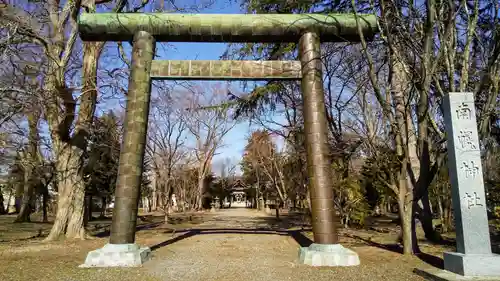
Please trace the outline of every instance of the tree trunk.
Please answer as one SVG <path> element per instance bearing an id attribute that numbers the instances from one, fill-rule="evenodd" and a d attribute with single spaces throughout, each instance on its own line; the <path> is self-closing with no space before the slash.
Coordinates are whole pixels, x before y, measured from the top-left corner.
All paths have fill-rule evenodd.
<path id="1" fill-rule="evenodd" d="M 307 208 L 308 214 L 312 214 L 311 201 L 309 193 L 309 191 L 306 196 L 307 204 Z"/>
<path id="2" fill-rule="evenodd" d="M 34 173 L 38 165 L 38 143 L 39 137 L 38 130 L 38 126 L 40 119 L 40 110 L 36 106 L 29 109 L 31 111 L 27 114 L 29 134 L 28 135 L 28 142 L 26 152 L 22 157 L 21 161 L 24 172 L 24 188 L 20 210 L 15 222 L 29 222 L 33 207 L 34 192 L 35 182 L 34 184 L 35 177 Z"/>
<path id="3" fill-rule="evenodd" d="M 86 227 L 88 226 L 88 222 L 91 220 L 90 216 L 91 218 L 89 207 L 90 207 L 89 200 L 89 196 L 87 195 L 85 195 L 84 200 L 84 227 Z"/>
<path id="4" fill-rule="evenodd" d="M 426 191 L 421 199 L 422 207 L 420 204 L 416 204 L 415 212 L 421 224 L 425 234 L 426 239 L 433 242 L 438 242 L 443 238 L 435 230 L 433 224 L 433 218 L 428 195 Z"/>
<path id="5" fill-rule="evenodd" d="M 445 202 L 450 200 L 448 199 L 449 200 L 443 198 L 444 204 L 442 203 L 444 205 L 443 207 L 442 222 L 441 220 L 442 226 L 442 232 L 445 233 L 446 233 L 452 230 L 452 218 L 451 213 L 452 215 L 451 208 L 451 202 Z"/>
<path id="6" fill-rule="evenodd" d="M 198 180 L 198 191 L 196 205 L 197 205 L 196 208 L 198 210 L 202 210 L 203 208 L 203 203 L 204 185 L 205 181 L 204 177 L 200 177 Z"/>
<path id="7" fill-rule="evenodd" d="M 89 195 L 85 196 L 85 214 L 84 225 L 87 226 L 88 224 L 92 219 L 92 211 L 93 213 L 92 205 L 93 197 L 92 195 Z"/>
<path id="8" fill-rule="evenodd" d="M 46 240 L 51 241 L 59 239 L 63 235 L 64 235 L 68 220 L 68 217 L 71 212 L 70 205 L 71 207 L 71 191 L 66 186 L 61 183 L 58 188 L 58 192 L 57 207 L 56 215 L 53 226 Z"/>
<path id="9" fill-rule="evenodd" d="M 416 227 L 416 216 L 414 211 L 412 209 L 411 224 L 411 232 L 412 242 L 411 246 L 413 251 L 413 254 L 417 254 L 421 252 L 420 251 L 418 244 L 418 241 Z M 413 208 L 415 208 L 416 202 L 413 202 Z"/>
<path id="10" fill-rule="evenodd" d="M 31 169 L 30 171 L 26 171 L 29 169 L 25 169 L 25 177 L 24 190 L 22 198 L 21 205 L 19 212 L 14 222 L 18 223 L 23 222 L 30 222 L 30 216 L 32 212 L 33 191 L 32 174 Z"/>
<path id="11" fill-rule="evenodd" d="M 181 188 L 179 193 L 180 193 L 181 198 L 180 202 L 181 202 L 182 211 L 185 212 L 186 208 L 186 203 L 187 201 L 186 196 L 186 192 L 184 188 Z"/>
<path id="12" fill-rule="evenodd" d="M 100 218 L 104 218 L 106 215 L 107 202 L 107 198 L 105 197 L 101 197 L 101 203 Z"/>
<path id="13" fill-rule="evenodd" d="M 399 199 L 398 201 L 401 229 L 403 249 L 403 254 L 408 255 L 413 255 L 413 248 L 412 219 L 413 215 L 412 212 L 411 203 L 405 204 L 405 199 Z"/>
<path id="14" fill-rule="evenodd" d="M 444 221 L 445 221 L 444 216 L 445 216 L 442 201 L 442 197 L 440 196 L 438 196 L 437 201 L 437 205 L 439 213 L 439 215 L 441 223 L 441 233 L 446 233 L 445 230 L 446 226 L 445 228 Z"/>
<path id="15" fill-rule="evenodd" d="M 84 217 L 85 189 L 83 182 L 74 184 L 72 208 L 71 216 L 70 216 L 66 232 L 66 238 L 76 238 L 85 239 Z M 83 179 L 81 175 L 79 177 Z"/>
<path id="16" fill-rule="evenodd" d="M 155 181 L 154 179 L 151 183 L 151 187 L 152 191 L 150 195 L 149 197 L 148 195 L 149 203 L 149 212 L 151 212 L 153 210 L 157 211 L 156 210 L 157 206 L 156 205 L 157 196 L 156 194 L 157 184 L 156 179 L 157 181 L 157 176 L 155 176 Z"/>
<path id="17" fill-rule="evenodd" d="M 24 187 L 23 180 L 19 177 L 16 178 L 15 188 L 16 192 L 15 193 L 15 213 L 19 213 L 21 209 L 22 204 Z"/>
<path id="18" fill-rule="evenodd" d="M 42 209 L 41 202 L 41 197 L 37 196 L 39 195 L 35 193 L 33 197 L 32 204 L 32 212 L 36 213 L 41 212 L 41 207 Z"/>
<path id="19" fill-rule="evenodd" d="M 449 231 L 450 231 L 454 229 L 453 220 L 453 214 L 451 206 L 451 202 L 448 202 L 446 209 L 446 217 L 445 215 L 446 220 L 446 224 Z"/>
<path id="20" fill-rule="evenodd" d="M 42 222 L 48 222 L 48 200 L 49 196 L 48 192 L 48 188 L 46 185 L 42 194 Z"/>
<path id="21" fill-rule="evenodd" d="M 417 204 L 414 200 L 414 196 L 411 183 L 405 169 L 406 165 L 405 161 L 403 161 L 398 174 L 397 175 L 398 187 L 393 186 L 391 189 L 398 192 L 397 204 L 399 213 L 403 246 L 403 254 L 408 255 L 412 255 L 419 252 L 416 234 L 415 216 L 414 209 Z"/>
<path id="22" fill-rule="evenodd" d="M 104 43 L 100 42 L 85 42 L 83 45 L 82 94 L 80 98 L 79 112 L 72 137 L 69 132 L 72 124 L 67 122 L 68 116 L 61 117 L 59 109 L 48 103 L 47 110 L 48 121 L 51 132 L 54 153 L 56 161 L 56 170 L 57 176 L 55 182 L 58 187 L 58 203 L 56 217 L 52 228 L 46 240 L 55 240 L 63 235 L 67 238 L 85 238 L 84 218 L 85 196 L 85 189 L 83 177 L 83 169 L 82 156 L 87 147 L 87 140 L 93 120 L 97 98 L 97 72 L 98 62 Z M 63 96 L 67 114 L 73 114 L 75 104 L 71 97 L 71 93 L 64 95 L 65 89 L 58 89 L 65 86 L 51 73 L 46 77 L 45 90 L 50 91 L 52 96 Z M 49 69 L 57 73 L 61 66 L 54 62 Z"/>
<path id="23" fill-rule="evenodd" d="M 161 207 L 160 208 L 164 207 L 165 204 L 164 199 L 165 194 L 164 187 L 165 189 L 164 184 L 161 184 L 156 186 L 159 186 L 160 190 L 161 191 L 157 192 L 157 206 Z"/>
<path id="24" fill-rule="evenodd" d="M 78 238 L 85 239 L 84 218 L 84 205 L 85 189 L 83 179 L 81 157 L 81 152 L 71 146 L 64 144 L 61 149 L 57 149 L 57 145 L 54 146 L 54 153 L 59 156 L 56 162 L 56 170 L 58 173 L 56 180 L 58 187 L 58 200 L 56 217 L 52 228 L 46 240 L 57 240 L 63 235 L 67 238 Z"/>
<path id="25" fill-rule="evenodd" d="M 388 213 L 387 204 L 383 203 L 382 202 L 379 206 L 380 214 L 382 215 L 386 215 Z"/>
<path id="26" fill-rule="evenodd" d="M 170 208 L 170 200 L 167 200 L 167 204 L 164 207 L 164 225 L 168 225 L 169 224 Z"/>
<path id="27" fill-rule="evenodd" d="M 169 223 L 169 211 L 168 209 L 164 211 L 164 225 L 168 225 Z"/>
<path id="28" fill-rule="evenodd" d="M 153 193 L 152 193 L 150 201 L 151 209 L 152 210 L 156 211 L 157 209 L 157 197 L 156 190 L 153 190 Z"/>
<path id="29" fill-rule="evenodd" d="M 7 213 L 6 210 L 4 203 L 4 199 L 3 194 L 1 189 L 1 185 L 0 187 L 0 215 L 6 214 Z M 8 204 L 10 203 L 7 203 L 7 207 L 8 209 Z"/>
<path id="30" fill-rule="evenodd" d="M 94 213 L 93 204 L 93 196 L 91 195 L 89 195 L 89 199 L 88 200 L 89 204 L 88 205 L 88 209 L 89 216 L 88 218 L 90 222 L 93 218 L 93 211 Z"/>
<path id="31" fill-rule="evenodd" d="M 260 198 L 262 195 L 261 193 L 260 195 L 260 178 L 258 166 L 257 166 L 256 170 L 257 180 L 256 184 L 257 188 L 256 189 L 256 193 L 257 209 L 259 210 L 263 209 L 263 206 L 261 206 L 260 201 L 261 203 Z"/>
<path id="32" fill-rule="evenodd" d="M 15 191 L 11 190 L 8 197 L 6 208 L 6 213 L 9 214 L 11 209 L 11 204 L 12 198 L 14 194 L 14 192 Z"/>

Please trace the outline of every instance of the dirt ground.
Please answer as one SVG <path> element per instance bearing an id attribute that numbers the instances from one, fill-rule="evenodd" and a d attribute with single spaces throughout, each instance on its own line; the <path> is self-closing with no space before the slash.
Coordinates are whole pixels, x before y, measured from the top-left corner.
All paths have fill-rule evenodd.
<path id="1" fill-rule="evenodd" d="M 177 214 L 166 228 L 163 224 L 161 216 L 143 216 L 139 223 L 136 242 L 142 246 L 150 246 L 154 257 L 140 268 L 98 268 L 86 269 L 78 268 L 89 251 L 102 247 L 108 240 L 110 220 L 92 221 L 89 230 L 95 238 L 83 241 L 62 241 L 46 243 L 41 241 L 50 229 L 51 224 L 35 223 L 12 224 L 13 216 L 0 216 L 0 280 L 62 280 L 66 281 L 83 280 L 184 280 L 189 281 L 200 280 L 277 280 L 425 280 L 412 272 L 416 268 L 442 267 L 442 251 L 453 249 L 452 245 L 445 246 L 420 243 L 423 253 L 417 257 L 407 257 L 399 254 L 398 232 L 391 218 L 372 220 L 366 230 L 341 229 L 341 243 L 359 254 L 361 263 L 359 267 L 315 268 L 298 264 L 298 245 L 306 246 L 311 243 L 311 232 L 307 226 L 301 226 L 294 215 L 282 215 L 280 222 L 271 216 L 255 210 L 241 208 L 220 210 L 214 213 Z"/>

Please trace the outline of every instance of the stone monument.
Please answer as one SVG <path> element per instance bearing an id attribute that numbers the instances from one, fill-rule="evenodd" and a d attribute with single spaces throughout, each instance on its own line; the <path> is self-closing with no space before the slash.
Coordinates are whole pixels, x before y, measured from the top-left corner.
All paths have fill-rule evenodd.
<path id="1" fill-rule="evenodd" d="M 463 276 L 477 276 L 481 277 L 496 276 L 500 278 L 500 256 L 492 254 L 491 247 L 488 221 L 486 209 L 486 200 L 481 162 L 480 147 L 477 128 L 473 93 L 450 93 L 444 99 L 444 110 L 446 130 L 448 138 L 449 175 L 452 187 L 452 199 L 454 211 L 456 228 L 456 252 L 448 252 L 444 254 L 444 270 Z"/>

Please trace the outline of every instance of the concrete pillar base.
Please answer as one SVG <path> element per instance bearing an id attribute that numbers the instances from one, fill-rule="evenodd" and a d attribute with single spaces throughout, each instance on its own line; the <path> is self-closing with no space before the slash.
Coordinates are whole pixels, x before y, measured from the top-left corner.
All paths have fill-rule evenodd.
<path id="1" fill-rule="evenodd" d="M 349 249 L 345 248 L 339 244 L 318 244 L 314 243 L 307 247 L 301 247 L 299 250 L 299 263 L 314 266 L 356 266 L 360 264 L 359 257 L 357 253 Z"/>
<path id="2" fill-rule="evenodd" d="M 140 266 L 145 262 L 151 258 L 151 250 L 146 247 L 141 248 L 136 244 L 106 244 L 103 248 L 92 251 L 88 253 L 84 264 L 80 265 L 81 268 L 96 267 L 136 267 Z"/>

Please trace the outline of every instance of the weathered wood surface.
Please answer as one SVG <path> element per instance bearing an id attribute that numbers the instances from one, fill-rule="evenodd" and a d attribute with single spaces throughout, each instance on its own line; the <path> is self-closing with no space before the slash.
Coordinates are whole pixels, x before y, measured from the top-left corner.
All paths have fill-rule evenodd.
<path id="1" fill-rule="evenodd" d="M 156 41 L 181 42 L 298 42 L 303 32 L 312 31 L 317 33 L 323 42 L 350 41 L 359 41 L 358 31 L 354 14 L 182 14 L 160 13 L 82 13 L 79 18 L 79 30 L 82 40 L 93 41 L 126 41 L 131 40 L 136 31 L 147 31 L 155 37 Z M 377 31 L 376 16 L 369 14 L 357 14 L 366 40 L 370 40 Z"/>
<path id="2" fill-rule="evenodd" d="M 175 80 L 296 80 L 301 79 L 301 65 L 299 61 L 242 61 L 220 60 L 156 60 L 152 62 L 151 75 L 152 79 Z"/>

